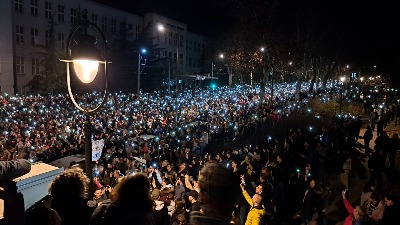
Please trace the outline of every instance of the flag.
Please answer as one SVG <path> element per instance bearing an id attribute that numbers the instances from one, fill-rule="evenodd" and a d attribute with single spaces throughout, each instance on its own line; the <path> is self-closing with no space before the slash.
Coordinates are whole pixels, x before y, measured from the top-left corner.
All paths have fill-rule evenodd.
<path id="1" fill-rule="evenodd" d="M 104 139 L 98 140 L 93 140 L 92 138 L 92 161 L 97 161 L 100 157 L 102 155 L 102 151 L 104 146 Z"/>

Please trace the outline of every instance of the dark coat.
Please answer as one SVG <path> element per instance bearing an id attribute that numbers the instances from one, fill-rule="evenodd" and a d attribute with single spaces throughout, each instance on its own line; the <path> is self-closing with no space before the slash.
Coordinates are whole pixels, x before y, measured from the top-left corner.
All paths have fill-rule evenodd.
<path id="1" fill-rule="evenodd" d="M 230 218 L 227 218 L 216 215 L 211 215 L 205 214 L 199 211 L 190 212 L 189 225 L 231 225 L 230 222 Z"/>
<path id="2" fill-rule="evenodd" d="M 141 212 L 136 212 L 121 208 L 111 203 L 106 202 L 96 208 L 92 216 L 90 221 L 90 225 L 129 225 L 133 224 L 138 225 L 153 225 L 152 214 L 151 212 L 147 213 Z"/>
<path id="3" fill-rule="evenodd" d="M 62 220 L 62 221 L 61 225 L 86 225 L 89 223 L 91 215 L 93 211 L 87 204 L 87 199 L 82 198 L 70 199 L 72 198 L 65 199 L 61 199 L 53 198 L 52 204 L 52 208 L 56 210 Z"/>

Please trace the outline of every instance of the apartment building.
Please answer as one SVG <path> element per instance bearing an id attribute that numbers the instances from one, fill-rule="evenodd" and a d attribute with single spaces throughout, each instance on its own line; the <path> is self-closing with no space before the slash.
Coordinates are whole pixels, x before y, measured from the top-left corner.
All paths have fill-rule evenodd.
<path id="1" fill-rule="evenodd" d="M 155 24 L 151 32 L 153 44 L 158 46 L 159 51 L 158 58 L 168 58 L 176 65 L 178 57 L 182 74 L 188 74 L 195 73 L 201 66 L 205 50 L 205 37 L 188 31 L 186 24 L 153 13 L 149 13 L 141 16 L 137 15 L 88 0 L 0 0 L 0 7 L 0 50 L 0 94 L 26 94 L 29 90 L 27 84 L 35 74 L 41 73 L 44 69 L 41 63 L 47 52 L 45 47 L 48 43 L 50 23 L 53 24 L 57 52 L 61 55 L 65 52 L 68 37 L 72 29 L 77 26 L 81 12 L 86 9 L 88 13 L 88 19 L 99 27 L 105 35 L 110 49 L 114 48 L 118 39 L 119 31 L 123 28 L 127 30 L 127 39 L 132 40 L 138 39 L 141 30 L 150 23 Z M 167 29 L 161 33 L 156 27 L 162 23 Z"/>

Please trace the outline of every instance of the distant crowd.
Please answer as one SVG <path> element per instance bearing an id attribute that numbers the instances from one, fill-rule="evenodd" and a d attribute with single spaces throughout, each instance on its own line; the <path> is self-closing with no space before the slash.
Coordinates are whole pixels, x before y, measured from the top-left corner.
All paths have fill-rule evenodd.
<path id="1" fill-rule="evenodd" d="M 289 128 L 283 140 L 271 140 L 268 144 L 226 148 L 214 153 L 209 152 L 207 148 L 217 136 L 222 134 L 233 139 L 239 139 L 253 131 L 256 126 L 272 126 L 283 117 L 298 111 L 307 104 L 308 98 L 296 98 L 294 93 L 284 88 L 278 89 L 273 99 L 263 104 L 260 96 L 255 88 L 242 86 L 233 88 L 224 88 L 214 91 L 189 91 L 179 95 L 177 107 L 174 99 L 156 92 L 152 95 L 110 94 L 103 108 L 89 116 L 93 126 L 93 139 L 105 141 L 103 153 L 91 172 L 94 178 L 91 183 L 79 167 L 73 164 L 55 179 L 49 189 L 52 197 L 51 216 L 53 224 L 114 224 L 155 224 L 159 225 L 184 224 L 281 224 L 285 223 L 328 224 L 325 211 L 337 195 L 335 189 L 343 190 L 350 187 L 351 160 L 367 159 L 371 177 L 361 197 L 363 201 L 351 212 L 346 193 L 342 195 L 345 207 L 349 210 L 350 218 L 343 218 L 346 224 L 392 224 L 399 209 L 397 194 L 383 188 L 381 175 L 388 170 L 395 170 L 395 161 L 391 161 L 400 147 L 397 134 L 390 137 L 384 132 L 380 132 L 373 148 L 369 147 L 368 135 L 359 133 L 362 127 L 360 115 L 335 118 L 330 128 L 321 127 L 318 131 L 307 131 L 294 127 Z M 69 155 L 84 154 L 84 141 L 83 124 L 86 118 L 77 111 L 66 95 L 51 96 L 33 96 L 1 97 L 0 137 L 2 160 L 26 159 L 32 162 L 50 162 Z M 89 103 L 96 99 L 96 92 L 79 100 Z M 381 118 L 391 118 L 385 116 L 391 109 L 376 110 Z M 329 179 L 336 174 L 340 174 L 340 185 Z M 88 190 L 93 190 L 94 199 L 88 199 Z M 32 223 L 43 218 L 30 215 Z M 363 139 L 366 144 L 358 146 L 358 139 Z M 336 95 L 332 89 L 327 95 Z M 386 157 L 391 158 L 386 165 Z"/>

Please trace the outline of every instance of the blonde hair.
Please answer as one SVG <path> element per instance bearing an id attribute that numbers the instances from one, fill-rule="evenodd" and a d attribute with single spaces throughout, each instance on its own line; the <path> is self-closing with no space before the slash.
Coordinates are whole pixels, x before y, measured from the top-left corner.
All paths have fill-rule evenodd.
<path id="1" fill-rule="evenodd" d="M 365 207 L 358 205 L 357 205 L 355 209 L 357 212 L 360 218 L 361 217 L 363 218 L 367 216 L 367 212 L 365 208 Z"/>

